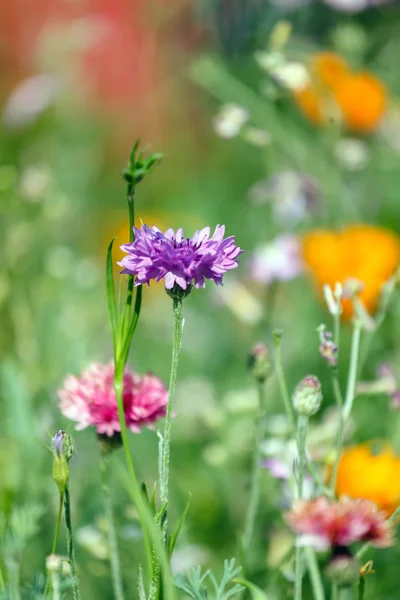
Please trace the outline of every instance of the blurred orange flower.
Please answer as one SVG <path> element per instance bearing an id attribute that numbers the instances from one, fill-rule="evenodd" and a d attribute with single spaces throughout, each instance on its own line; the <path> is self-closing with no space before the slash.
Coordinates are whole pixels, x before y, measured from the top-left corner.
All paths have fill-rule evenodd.
<path id="1" fill-rule="evenodd" d="M 306 117 L 319 126 L 339 118 L 348 129 L 358 132 L 369 132 L 376 128 L 383 116 L 386 109 L 387 97 L 387 91 L 385 86 L 378 78 L 367 72 L 354 73 L 350 69 L 344 58 L 332 52 L 323 52 L 313 55 L 310 66 L 311 82 L 305 87 L 295 93 L 296 102 Z"/>
<path id="2" fill-rule="evenodd" d="M 364 224 L 355 224 L 339 231 L 323 230 L 312 230 L 304 236 L 302 244 L 304 261 L 319 288 L 326 284 L 333 286 L 338 282 L 344 284 L 350 277 L 361 281 L 364 286 L 360 294 L 360 298 L 370 314 L 376 310 L 379 300 L 382 286 L 394 273 L 400 262 L 400 238 L 392 232 L 381 227 Z M 344 317 L 349 317 L 354 313 L 350 299 L 342 301 Z"/>
<path id="3" fill-rule="evenodd" d="M 390 516 L 400 504 L 400 457 L 395 454 L 392 447 L 387 443 L 372 442 L 355 446 L 345 449 L 340 459 L 336 485 L 336 492 L 339 497 L 345 495 L 354 498 L 361 498 L 368 499 L 376 503 L 380 509 L 385 510 Z"/>

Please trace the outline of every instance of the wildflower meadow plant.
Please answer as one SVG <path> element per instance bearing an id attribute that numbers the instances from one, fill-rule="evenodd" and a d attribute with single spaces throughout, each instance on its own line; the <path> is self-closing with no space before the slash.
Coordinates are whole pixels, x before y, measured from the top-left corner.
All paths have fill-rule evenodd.
<path id="1" fill-rule="evenodd" d="M 329 585 L 331 600 L 353 600 L 358 584 L 358 600 L 364 600 L 367 576 L 372 570 L 361 561 L 371 548 L 383 549 L 395 545 L 399 492 L 396 474 L 399 460 L 387 444 L 378 453 L 365 446 L 343 449 L 358 389 L 371 390 L 371 382 L 357 382 L 373 335 L 381 325 L 397 285 L 393 256 L 379 276 L 380 287 L 374 282 L 373 301 L 367 303 L 363 285 L 356 276 L 369 271 L 360 257 L 354 257 L 343 278 L 336 265 L 325 281 L 320 273 L 317 278 L 333 323 L 318 325 L 315 335 L 315 353 L 327 375 L 336 404 L 335 419 L 327 450 L 314 455 L 310 435 L 326 405 L 326 386 L 316 374 L 304 375 L 292 390 L 288 387 L 282 355 L 283 330 L 275 329 L 266 344 L 263 340 L 254 345 L 248 357 L 248 369 L 254 386 L 255 406 L 251 435 L 252 453 L 247 504 L 237 541 L 240 566 L 235 559 L 225 560 L 222 579 L 197 565 L 187 576 L 172 572 L 170 559 L 189 508 L 189 501 L 174 524 L 171 514 L 170 477 L 172 417 L 184 323 L 183 304 L 188 295 L 210 282 L 221 286 L 228 271 L 236 268 L 243 250 L 236 244 L 234 236 L 225 237 L 225 227 L 218 225 L 212 235 L 209 226 L 197 231 L 190 239 L 181 228 L 162 230 L 144 224 L 135 228 L 135 202 L 137 187 L 159 163 L 162 155 L 154 154 L 146 158 L 136 142 L 123 175 L 126 185 L 131 240 L 121 247 L 126 254 L 118 263 L 122 273 L 116 274 L 112 240 L 106 258 L 106 286 L 108 311 L 113 347 L 113 360 L 106 364 L 91 362 L 79 376 L 68 374 L 58 392 L 61 414 L 75 424 L 76 437 L 82 429 L 91 428 L 98 440 L 99 462 L 107 530 L 113 597 L 117 600 L 129 598 L 121 567 L 117 520 L 111 490 L 117 485 L 113 457 L 122 448 L 126 470 L 120 475 L 137 513 L 143 538 L 144 562 L 136 562 L 135 579 L 140 600 L 174 600 L 178 590 L 194 600 L 240 598 L 249 593 L 254 599 L 266 600 L 270 596 L 258 585 L 255 547 L 262 541 L 260 512 L 265 501 L 262 482 L 267 470 L 286 486 L 284 519 L 294 539 L 287 587 L 293 586 L 294 600 L 306 600 L 305 580 L 311 589 L 313 600 L 326 600 Z M 163 281 L 166 293 L 172 300 L 174 325 L 169 390 L 155 373 L 137 374 L 127 363 L 141 308 L 143 284 Z M 46 561 L 46 577 L 42 597 L 60 600 L 64 587 L 62 559 L 57 553 L 63 513 L 65 521 L 70 586 L 74 600 L 83 598 L 75 548 L 69 475 L 76 455 L 75 443 L 68 432 L 59 429 L 51 441 L 53 477 L 59 491 L 59 506 L 53 542 Z M 140 484 L 129 444 L 129 434 L 139 434 L 145 428 L 158 430 L 158 479 L 150 496 L 145 482 Z M 275 377 L 285 412 L 283 446 L 291 464 L 272 457 L 264 461 L 263 447 L 268 443 L 269 395 Z M 379 371 L 379 388 L 392 397 L 397 391 L 397 381 L 389 365 Z M 364 226 L 351 231 L 364 240 L 365 231 L 384 239 L 397 256 L 398 239 Z M 349 357 L 345 355 L 340 341 L 344 315 L 352 324 Z M 354 468 L 371 473 L 358 488 Z M 347 388 L 342 392 L 339 371 L 347 368 Z M 21 596 L 13 592 L 10 599 L 18 600 Z"/>

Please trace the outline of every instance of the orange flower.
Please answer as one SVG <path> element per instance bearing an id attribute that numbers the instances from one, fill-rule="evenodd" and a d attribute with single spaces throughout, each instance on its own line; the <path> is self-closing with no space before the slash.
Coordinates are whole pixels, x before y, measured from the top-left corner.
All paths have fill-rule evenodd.
<path id="1" fill-rule="evenodd" d="M 355 224 L 340 231 L 320 230 L 312 230 L 303 239 L 303 258 L 310 272 L 319 288 L 326 284 L 333 286 L 338 282 L 344 284 L 350 277 L 361 281 L 364 285 L 360 297 L 368 311 L 372 313 L 376 310 L 380 296 L 382 286 L 394 273 L 400 262 L 400 238 L 390 231 L 380 227 L 363 224 Z M 352 304 L 348 299 L 342 302 L 344 317 L 350 317 L 353 313 Z"/>
<path id="2" fill-rule="evenodd" d="M 386 109 L 387 99 L 387 92 L 385 86 L 378 78 L 367 72 L 352 73 L 349 68 L 344 58 L 332 52 L 322 52 L 314 55 L 310 63 L 311 83 L 295 93 L 295 99 L 300 109 L 307 118 L 319 126 L 340 119 L 348 129 L 359 132 L 368 132 L 374 130 L 379 123 Z"/>
<path id="3" fill-rule="evenodd" d="M 383 444 L 377 443 L 366 443 L 345 449 L 340 459 L 336 485 L 337 496 L 348 496 L 352 498 L 363 498 L 375 502 L 379 508 L 386 511 L 388 515 L 392 514 L 400 504 L 400 457 L 396 455 L 388 443 Z"/>
<path id="4" fill-rule="evenodd" d="M 339 85 L 343 78 L 349 75 L 349 69 L 347 63 L 343 57 L 333 52 L 321 52 L 315 54 L 312 60 L 311 67 L 312 72 L 317 80 L 318 80 L 325 86 L 330 89 L 333 89 Z"/>
<path id="5" fill-rule="evenodd" d="M 386 99 L 387 95 L 386 90 L 381 81 L 372 75 L 366 72 L 362 72 L 358 74 L 351 75 L 342 81 L 341 85 L 338 86 L 334 92 L 334 97 L 341 110 L 343 118 L 347 126 L 354 131 L 367 132 L 376 128 L 380 121 L 386 109 Z"/>

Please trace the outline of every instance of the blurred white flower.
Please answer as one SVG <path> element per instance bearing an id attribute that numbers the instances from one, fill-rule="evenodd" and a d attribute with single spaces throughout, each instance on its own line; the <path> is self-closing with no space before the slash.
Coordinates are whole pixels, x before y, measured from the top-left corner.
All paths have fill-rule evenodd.
<path id="1" fill-rule="evenodd" d="M 386 3 L 390 3 L 392 0 L 323 0 L 324 3 L 331 7 L 340 11 L 349 12 L 359 12 L 373 6 L 377 6 L 382 5 Z"/>
<path id="2" fill-rule="evenodd" d="M 39 201 L 50 191 L 53 180 L 51 169 L 48 165 L 39 165 L 31 165 L 27 167 L 22 171 L 20 183 L 20 191 L 22 196 L 29 201 L 34 203 Z"/>
<path id="3" fill-rule="evenodd" d="M 62 87 L 60 79 L 48 74 L 38 74 L 23 81 L 12 91 L 5 105 L 3 112 L 2 119 L 4 126 L 11 128 L 22 128 L 34 121 L 48 108 L 53 104 L 60 92 Z"/>
<path id="4" fill-rule="evenodd" d="M 79 545 L 83 547 L 96 558 L 104 560 L 109 557 L 109 549 L 106 537 L 97 527 L 90 525 L 86 525 L 76 530 L 76 540 Z"/>
<path id="5" fill-rule="evenodd" d="M 288 89 L 298 91 L 306 87 L 310 80 L 310 75 L 305 65 L 298 62 L 287 62 L 286 64 L 270 69 L 270 74 L 279 84 Z"/>
<path id="6" fill-rule="evenodd" d="M 337 141 L 334 150 L 335 156 L 340 166 L 351 171 L 358 171 L 363 169 L 367 165 L 369 158 L 369 149 L 366 143 L 356 138 L 344 138 Z"/>
<path id="7" fill-rule="evenodd" d="M 242 132 L 242 138 L 246 141 L 254 146 L 259 147 L 263 147 L 268 146 L 271 142 L 271 136 L 269 132 L 265 130 L 259 128 L 251 127 L 245 127 Z"/>
<path id="8" fill-rule="evenodd" d="M 379 134 L 390 147 L 396 152 L 400 152 L 400 110 L 391 108 L 384 116 L 379 129 Z"/>
<path id="9" fill-rule="evenodd" d="M 271 203 L 273 213 L 275 218 L 286 227 L 292 226 L 304 219 L 310 212 L 315 212 L 319 209 L 321 204 L 319 187 L 315 179 L 309 176 L 293 171 L 286 170 L 275 173 L 270 177 L 254 184 L 250 189 L 248 195 L 250 201 L 254 204 L 259 205 Z"/>
<path id="10" fill-rule="evenodd" d="M 270 284 L 273 280 L 287 281 L 296 277 L 303 272 L 303 263 L 300 254 L 300 243 L 296 236 L 284 234 L 278 237 L 268 243 L 256 248 L 250 260 L 250 274 L 253 280 L 263 284 Z"/>
<path id="11" fill-rule="evenodd" d="M 214 294 L 217 301 L 228 307 L 239 320 L 250 325 L 258 323 L 262 318 L 264 314 L 263 306 L 259 299 L 246 287 L 241 282 L 232 279 L 224 281 L 224 286 L 219 286 L 214 288 Z"/>
<path id="12" fill-rule="evenodd" d="M 213 121 L 214 130 L 219 137 L 226 139 L 231 139 L 237 136 L 240 132 L 243 126 L 249 119 L 249 115 L 248 111 L 238 104 L 226 104 L 221 107 L 219 112 L 216 116 Z"/>
<path id="13" fill-rule="evenodd" d="M 171 567 L 173 572 L 185 573 L 193 567 L 199 565 L 205 564 L 209 558 L 209 553 L 206 548 L 199 545 L 191 544 L 176 548 L 171 557 Z"/>

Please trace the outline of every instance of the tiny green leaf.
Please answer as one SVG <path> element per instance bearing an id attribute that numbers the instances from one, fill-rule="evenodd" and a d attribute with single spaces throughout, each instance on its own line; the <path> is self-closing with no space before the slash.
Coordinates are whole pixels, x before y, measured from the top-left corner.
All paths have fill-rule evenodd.
<path id="1" fill-rule="evenodd" d="M 168 549 L 169 555 L 171 556 L 175 546 L 182 527 L 185 521 L 189 508 L 191 500 L 191 496 L 189 494 L 189 498 L 185 508 L 178 520 L 175 529 L 171 535 L 169 540 Z"/>
<path id="2" fill-rule="evenodd" d="M 109 321 L 113 339 L 114 349 L 116 345 L 117 319 L 117 312 L 115 294 L 115 288 L 113 274 L 113 269 L 112 254 L 113 244 L 116 238 L 113 238 L 108 246 L 106 264 L 106 288 L 107 302 Z"/>

